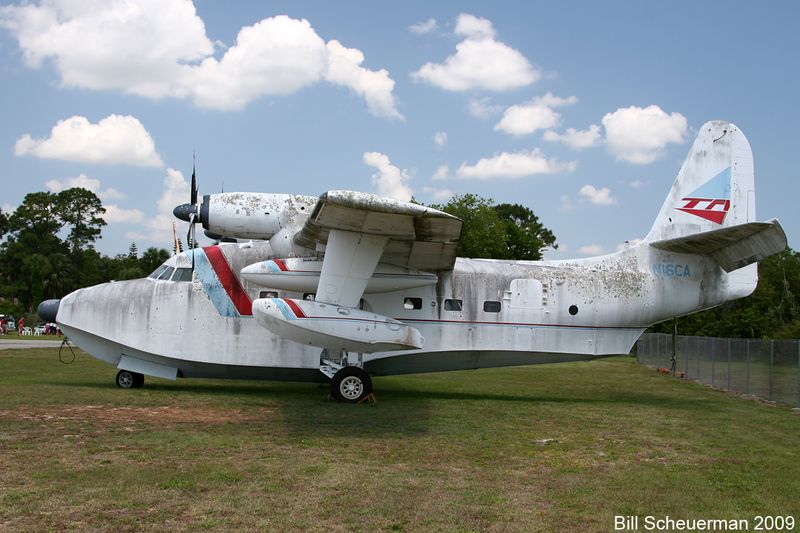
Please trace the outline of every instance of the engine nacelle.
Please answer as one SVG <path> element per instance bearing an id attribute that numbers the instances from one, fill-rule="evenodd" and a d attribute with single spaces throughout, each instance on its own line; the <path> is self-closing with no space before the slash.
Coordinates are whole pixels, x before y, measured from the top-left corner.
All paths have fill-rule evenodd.
<path id="1" fill-rule="evenodd" d="M 317 201 L 317 197 L 298 195 L 266 193 L 252 193 L 234 192 L 205 195 L 199 210 L 199 219 L 204 229 L 214 234 L 238 238 L 267 240 L 284 228 L 301 226 L 308 217 Z"/>

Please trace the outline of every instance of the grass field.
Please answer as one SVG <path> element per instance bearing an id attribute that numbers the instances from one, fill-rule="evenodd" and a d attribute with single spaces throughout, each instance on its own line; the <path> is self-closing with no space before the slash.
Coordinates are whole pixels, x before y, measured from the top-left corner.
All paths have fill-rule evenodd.
<path id="1" fill-rule="evenodd" d="M 59 365 L 56 348 L 0 351 L 0 531 L 70 530 L 125 531 L 169 530 L 360 531 L 612 531 L 614 515 L 649 515 L 688 518 L 750 519 L 757 514 L 800 516 L 800 413 L 744 399 L 654 372 L 626 357 L 591 362 L 374 379 L 378 404 L 355 406 L 327 402 L 327 389 L 311 384 L 185 380 L 170 382 L 150 379 L 142 390 L 118 390 L 113 384 L 115 370 L 80 353 L 72 365 Z"/>

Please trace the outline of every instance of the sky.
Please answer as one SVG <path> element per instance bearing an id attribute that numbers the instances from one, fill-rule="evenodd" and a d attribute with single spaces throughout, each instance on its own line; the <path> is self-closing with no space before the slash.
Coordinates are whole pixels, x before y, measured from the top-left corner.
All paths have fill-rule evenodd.
<path id="1" fill-rule="evenodd" d="M 318 195 L 333 189 L 359 190 L 432 205 L 466 193 L 527 206 L 555 233 L 559 247 L 544 256 L 555 259 L 610 253 L 647 233 L 701 124 L 714 119 L 730 120 L 745 133 L 754 151 L 758 218 L 781 220 L 793 249 L 800 245 L 796 155 L 800 50 L 800 3 L 787 1 L 563 2 L 333 2 L 48 0 L 0 4 L 0 208 L 11 213 L 28 193 L 82 186 L 97 193 L 106 208 L 106 226 L 95 248 L 108 255 L 126 253 L 133 241 L 141 251 L 150 246 L 171 248 L 173 220 L 182 236 L 187 224 L 171 217 L 172 207 L 187 202 L 194 153 L 200 193 L 248 191 Z"/>

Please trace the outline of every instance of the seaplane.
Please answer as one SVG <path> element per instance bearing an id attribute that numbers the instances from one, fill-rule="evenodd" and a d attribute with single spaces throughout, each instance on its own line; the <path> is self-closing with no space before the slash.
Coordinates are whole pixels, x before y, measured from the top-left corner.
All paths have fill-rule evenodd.
<path id="1" fill-rule="evenodd" d="M 590 258 L 550 261 L 513 261 L 456 257 L 463 222 L 456 217 L 429 207 L 362 192 L 331 190 L 318 197 L 284 194 L 232 192 L 206 195 L 199 201 L 194 172 L 189 203 L 174 208 L 175 216 L 189 223 L 191 237 L 198 223 L 210 235 L 236 240 L 177 253 L 145 279 L 104 283 L 43 302 L 37 311 L 45 321 L 55 321 L 69 339 L 89 354 L 117 368 L 116 383 L 121 388 L 141 387 L 146 375 L 165 379 L 190 378 L 262 379 L 330 382 L 330 396 L 341 402 L 358 403 L 370 398 L 375 376 L 586 360 L 629 352 L 640 334 L 653 323 L 709 308 L 752 294 L 757 284 L 757 261 L 786 249 L 787 238 L 778 220 L 757 221 L 752 150 L 744 134 L 730 122 L 716 121 L 703 124 L 648 235 L 613 254 Z"/>

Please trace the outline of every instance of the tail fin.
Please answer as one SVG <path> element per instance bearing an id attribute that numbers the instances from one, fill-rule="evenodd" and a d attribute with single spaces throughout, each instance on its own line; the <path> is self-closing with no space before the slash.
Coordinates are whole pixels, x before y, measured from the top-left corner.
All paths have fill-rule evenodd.
<path id="1" fill-rule="evenodd" d="M 748 296 L 756 287 L 758 276 L 755 262 L 782 251 L 787 247 L 787 240 L 780 223 L 774 219 L 767 222 L 755 222 L 755 195 L 752 151 L 746 138 L 735 125 L 722 121 L 712 121 L 703 125 L 654 224 L 645 240 L 651 247 L 671 252 L 696 254 L 711 257 L 725 272 L 725 300 Z"/>
<path id="2" fill-rule="evenodd" d="M 743 133 L 733 124 L 723 121 L 711 121 L 702 126 L 663 206 L 645 241 L 651 242 L 672 239 L 755 221 L 755 202 L 753 160 L 751 148 Z"/>

